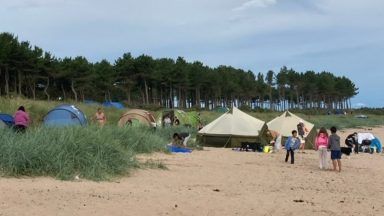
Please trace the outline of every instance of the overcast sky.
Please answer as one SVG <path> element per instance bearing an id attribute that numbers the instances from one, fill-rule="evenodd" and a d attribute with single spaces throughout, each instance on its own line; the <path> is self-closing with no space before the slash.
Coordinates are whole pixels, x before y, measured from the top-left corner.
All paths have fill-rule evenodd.
<path id="1" fill-rule="evenodd" d="M 277 71 L 283 66 L 291 67 L 297 71 L 313 70 L 319 72 L 324 70 L 340 75 L 345 75 L 354 81 L 360 92 L 352 101 L 354 105 L 363 104 L 367 106 L 384 107 L 384 24 L 384 1 L 380 0 L 136 0 L 0 0 L 0 32 L 11 32 L 18 36 L 20 40 L 27 40 L 58 57 L 82 55 L 94 62 L 105 59 L 112 62 L 126 52 L 130 52 L 135 56 L 145 53 L 156 58 L 181 56 L 190 61 L 198 60 L 210 66 L 229 65 L 246 70 L 265 73 L 271 69 Z"/>

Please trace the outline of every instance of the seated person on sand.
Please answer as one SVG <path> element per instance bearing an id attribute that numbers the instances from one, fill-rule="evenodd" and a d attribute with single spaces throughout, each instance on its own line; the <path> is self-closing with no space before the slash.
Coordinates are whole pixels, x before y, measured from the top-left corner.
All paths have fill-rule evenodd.
<path id="1" fill-rule="evenodd" d="M 346 138 L 345 140 L 345 144 L 350 148 L 352 149 L 354 146 L 354 151 L 357 155 L 358 154 L 359 148 L 357 137 L 357 133 L 355 131 L 353 134 L 349 134 Z"/>
<path id="2" fill-rule="evenodd" d="M 183 147 L 182 143 L 183 143 L 182 137 L 177 133 L 174 133 L 172 137 L 172 140 L 171 144 L 172 146 Z"/>
<path id="3" fill-rule="evenodd" d="M 183 147 L 183 148 L 187 146 L 187 142 L 190 137 L 190 134 L 188 133 L 174 133 L 172 137 L 172 141 L 171 145 L 179 147 Z"/>

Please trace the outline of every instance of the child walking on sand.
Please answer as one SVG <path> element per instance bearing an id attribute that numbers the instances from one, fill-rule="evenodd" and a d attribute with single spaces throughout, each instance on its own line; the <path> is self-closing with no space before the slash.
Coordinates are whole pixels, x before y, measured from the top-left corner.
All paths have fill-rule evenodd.
<path id="1" fill-rule="evenodd" d="M 287 141 L 285 143 L 285 148 L 287 151 L 286 155 L 285 162 L 288 162 L 289 156 L 290 153 L 291 155 L 291 164 L 294 164 L 294 150 L 298 149 L 300 145 L 300 140 L 297 135 L 297 131 L 295 130 L 292 131 L 292 136 L 288 137 Z"/>
<path id="2" fill-rule="evenodd" d="M 328 140 L 330 151 L 331 149 L 331 158 L 333 166 L 333 171 L 337 171 L 337 165 L 338 167 L 338 171 L 341 172 L 341 153 L 340 142 L 340 138 L 336 133 L 337 129 L 333 126 L 330 130 L 331 130 L 331 134 L 329 137 L 329 142 Z"/>
<path id="3" fill-rule="evenodd" d="M 320 128 L 318 135 L 317 134 L 315 142 L 316 150 L 320 151 L 319 152 L 319 165 L 320 169 L 326 169 L 328 168 L 327 161 L 327 156 L 329 137 L 327 131 L 323 126 L 322 128 Z"/>

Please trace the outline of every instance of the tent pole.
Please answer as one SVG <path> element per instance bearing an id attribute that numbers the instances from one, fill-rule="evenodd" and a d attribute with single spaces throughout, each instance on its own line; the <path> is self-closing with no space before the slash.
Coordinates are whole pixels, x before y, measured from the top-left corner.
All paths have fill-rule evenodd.
<path id="1" fill-rule="evenodd" d="M 228 143 L 231 139 L 232 135 L 228 138 L 228 139 L 224 146 L 225 149 Z"/>

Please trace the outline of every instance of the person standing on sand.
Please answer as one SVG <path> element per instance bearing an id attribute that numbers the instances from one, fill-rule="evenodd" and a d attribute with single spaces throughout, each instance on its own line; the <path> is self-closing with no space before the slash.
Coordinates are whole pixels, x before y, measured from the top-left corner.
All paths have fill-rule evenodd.
<path id="1" fill-rule="evenodd" d="M 330 130 L 331 130 L 331 134 L 329 137 L 329 142 L 328 140 L 330 151 L 331 149 L 331 158 L 333 166 L 333 171 L 337 171 L 337 165 L 338 167 L 338 171 L 341 172 L 341 153 L 340 142 L 340 138 L 336 133 L 337 129 L 333 126 Z"/>
<path id="2" fill-rule="evenodd" d="M 316 150 L 320 151 L 319 152 L 319 154 L 320 166 L 319 164 L 320 169 L 327 169 L 328 167 L 327 160 L 327 156 L 329 137 L 327 131 L 323 126 L 322 129 L 321 127 L 318 134 L 316 137 L 315 144 Z"/>
<path id="3" fill-rule="evenodd" d="M 286 155 L 285 162 L 288 162 L 289 156 L 290 153 L 291 155 L 291 164 L 294 164 L 294 150 L 298 149 L 300 145 L 300 140 L 297 135 L 297 131 L 295 130 L 292 131 L 292 136 L 288 137 L 287 141 L 285 143 L 285 148 L 287 151 Z"/>
<path id="4" fill-rule="evenodd" d="M 308 130 L 305 126 L 303 120 L 300 120 L 298 126 L 297 124 L 297 129 L 301 144 L 300 143 L 300 148 L 302 152 L 304 152 L 305 146 L 305 141 L 307 132 L 308 134 Z"/>

